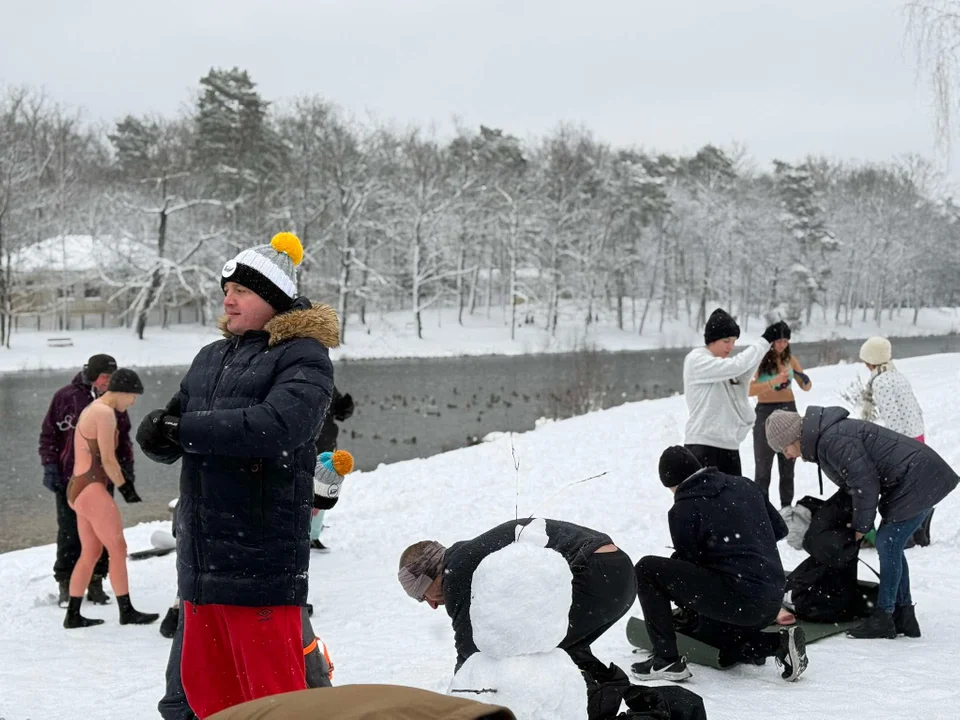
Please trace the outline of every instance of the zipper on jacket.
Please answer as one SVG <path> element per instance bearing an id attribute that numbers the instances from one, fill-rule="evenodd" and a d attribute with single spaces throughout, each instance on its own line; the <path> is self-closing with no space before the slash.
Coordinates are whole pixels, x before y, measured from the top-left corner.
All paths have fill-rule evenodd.
<path id="1" fill-rule="evenodd" d="M 200 511 L 202 488 L 198 486 L 197 491 L 197 501 L 195 511 L 195 522 L 196 534 L 195 541 L 197 569 L 195 584 L 195 605 L 199 605 L 201 601 L 201 579 L 203 572 L 200 525 Z M 216 379 L 213 393 L 210 398 L 210 410 L 211 410 L 224 373 L 231 357 L 238 347 L 240 336 L 234 338 L 232 345 L 224 355 Z"/>

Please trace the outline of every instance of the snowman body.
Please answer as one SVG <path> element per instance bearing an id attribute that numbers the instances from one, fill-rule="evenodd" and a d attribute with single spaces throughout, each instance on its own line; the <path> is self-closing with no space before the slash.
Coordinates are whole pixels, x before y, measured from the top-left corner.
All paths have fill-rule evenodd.
<path id="1" fill-rule="evenodd" d="M 518 541 L 482 559 L 473 576 L 470 613 L 474 642 L 479 651 L 468 658 L 454 677 L 449 690 L 450 694 L 493 703 L 510 708 L 519 720 L 587 720 L 587 691 L 583 676 L 566 652 L 557 647 L 567 634 L 572 596 L 572 574 L 565 557 L 546 547 L 547 535 L 544 521 L 539 519 L 517 529 Z"/>

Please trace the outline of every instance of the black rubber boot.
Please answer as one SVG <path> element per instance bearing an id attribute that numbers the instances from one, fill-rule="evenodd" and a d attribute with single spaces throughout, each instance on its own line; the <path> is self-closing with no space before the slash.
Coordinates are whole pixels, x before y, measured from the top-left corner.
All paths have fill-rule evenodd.
<path id="1" fill-rule="evenodd" d="M 159 631 L 162 636 L 168 639 L 172 639 L 175 635 L 179 619 L 179 606 L 169 608 L 160 626 Z"/>
<path id="2" fill-rule="evenodd" d="M 102 605 L 106 605 L 110 603 L 111 599 L 106 593 L 103 588 L 103 581 L 99 578 L 92 578 L 88 586 L 87 595 L 87 600 L 95 604 Z"/>
<path id="3" fill-rule="evenodd" d="M 121 625 L 133 624 L 142 625 L 150 624 L 159 619 L 159 614 L 155 613 L 143 613 L 135 609 L 132 605 L 129 594 L 117 597 Z"/>
<path id="4" fill-rule="evenodd" d="M 915 606 L 911 605 L 897 605 L 893 614 L 893 620 L 897 634 L 902 634 L 911 638 L 917 638 L 921 637 L 921 631 L 915 615 Z"/>
<path id="5" fill-rule="evenodd" d="M 101 619 L 91 619 L 83 617 L 80 613 L 80 606 L 84 597 L 74 597 L 69 597 L 67 613 L 63 625 L 65 629 L 74 629 L 99 625 L 105 622 Z"/>
<path id="6" fill-rule="evenodd" d="M 873 639 L 877 638 L 894 639 L 897 637 L 897 632 L 894 622 L 893 615 L 877 607 L 869 617 L 864 620 L 860 625 L 847 631 L 847 636 L 858 639 Z"/>

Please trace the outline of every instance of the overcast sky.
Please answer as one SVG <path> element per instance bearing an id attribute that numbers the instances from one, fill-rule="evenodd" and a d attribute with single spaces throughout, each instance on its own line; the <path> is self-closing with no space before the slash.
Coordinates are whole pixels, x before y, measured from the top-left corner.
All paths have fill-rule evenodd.
<path id="1" fill-rule="evenodd" d="M 407 122 L 434 123 L 444 132 L 455 114 L 471 125 L 488 124 L 524 137 L 546 132 L 563 120 L 584 124 L 603 140 L 670 152 L 691 152 L 705 143 L 743 142 L 760 163 L 817 153 L 842 158 L 883 160 L 909 152 L 943 160 L 935 145 L 927 84 L 917 76 L 913 50 L 905 40 L 906 17 L 896 0 L 257 0 L 36 0 L 6 3 L 0 18 L 0 83 L 42 86 L 53 98 L 72 106 L 83 106 L 90 117 L 111 120 L 127 112 L 175 113 L 191 100 L 199 79 L 211 66 L 247 68 L 267 99 L 278 100 L 304 94 L 319 94 L 354 113 Z"/>

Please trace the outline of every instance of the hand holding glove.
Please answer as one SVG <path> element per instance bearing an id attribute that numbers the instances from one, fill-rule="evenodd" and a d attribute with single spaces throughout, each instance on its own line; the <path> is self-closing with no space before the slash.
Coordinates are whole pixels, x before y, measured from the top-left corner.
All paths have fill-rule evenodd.
<path id="1" fill-rule="evenodd" d="M 337 397 L 333 404 L 332 411 L 332 415 L 336 421 L 341 422 L 352 416 L 355 406 L 351 394 L 347 393 Z"/>
<path id="2" fill-rule="evenodd" d="M 123 497 L 126 503 L 130 504 L 134 503 L 143 502 L 139 495 L 138 495 L 132 482 L 128 481 L 117 488 L 119 492 Z"/>

